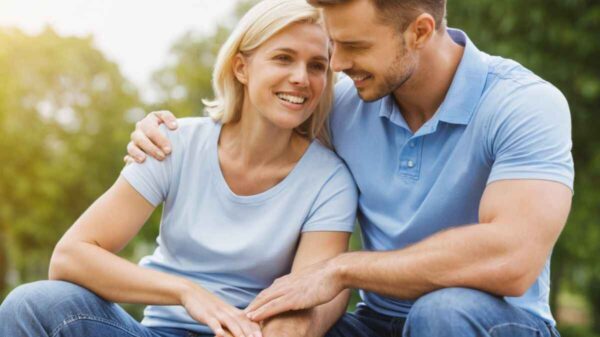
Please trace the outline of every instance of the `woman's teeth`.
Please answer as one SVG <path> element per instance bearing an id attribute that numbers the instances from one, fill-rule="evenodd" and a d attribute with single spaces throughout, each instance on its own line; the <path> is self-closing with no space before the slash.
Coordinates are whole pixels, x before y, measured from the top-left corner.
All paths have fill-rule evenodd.
<path id="1" fill-rule="evenodd" d="M 306 97 L 290 95 L 291 94 L 278 93 L 277 96 L 281 99 L 288 102 L 296 104 L 302 104 L 306 101 Z"/>

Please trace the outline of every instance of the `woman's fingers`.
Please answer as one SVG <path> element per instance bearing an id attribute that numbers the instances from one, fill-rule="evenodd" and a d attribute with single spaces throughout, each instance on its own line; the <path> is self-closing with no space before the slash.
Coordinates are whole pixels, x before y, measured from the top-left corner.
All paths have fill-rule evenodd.
<path id="1" fill-rule="evenodd" d="M 182 298 L 182 303 L 192 318 L 207 325 L 218 337 L 229 337 L 230 334 L 233 337 L 262 337 L 260 325 L 249 320 L 243 311 L 223 301 L 217 297 L 201 289 L 198 291 L 188 293 Z"/>
<path id="2" fill-rule="evenodd" d="M 248 319 L 243 311 L 235 309 L 237 310 L 233 314 L 232 312 L 233 317 L 239 324 L 243 332 L 246 337 L 261 337 L 262 335 L 260 330 L 260 326 L 256 323 Z"/>
<path id="3" fill-rule="evenodd" d="M 215 333 L 215 337 L 228 337 L 225 331 L 222 327 L 219 321 L 216 317 L 210 317 L 205 320 L 205 322 L 210 329 Z"/>
<path id="4" fill-rule="evenodd" d="M 234 337 L 250 337 L 245 335 L 241 326 L 239 322 L 233 317 L 228 313 L 225 313 L 225 312 L 218 315 L 218 318 L 221 323 L 225 328 L 231 332 Z"/>

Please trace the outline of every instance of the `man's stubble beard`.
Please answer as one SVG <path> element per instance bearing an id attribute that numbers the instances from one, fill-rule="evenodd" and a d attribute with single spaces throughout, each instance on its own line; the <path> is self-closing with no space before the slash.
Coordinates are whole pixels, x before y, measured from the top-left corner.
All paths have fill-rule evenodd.
<path id="1" fill-rule="evenodd" d="M 412 76 L 416 68 L 417 63 L 415 55 L 411 55 L 406 52 L 404 40 L 402 44 L 402 50 L 405 52 L 400 52 L 396 54 L 394 62 L 391 65 L 388 72 L 384 75 L 382 75 L 382 81 L 375 91 L 374 97 L 364 97 L 360 90 L 358 90 L 358 94 L 361 99 L 366 102 L 373 102 L 389 95 L 393 93 L 403 86 Z"/>

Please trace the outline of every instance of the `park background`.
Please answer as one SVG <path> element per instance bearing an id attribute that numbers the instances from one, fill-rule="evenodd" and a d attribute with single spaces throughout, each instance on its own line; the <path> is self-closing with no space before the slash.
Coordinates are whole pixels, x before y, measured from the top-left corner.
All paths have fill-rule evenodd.
<path id="1" fill-rule="evenodd" d="M 55 243 L 80 214 L 113 183 L 122 168 L 126 145 L 135 122 L 152 110 L 169 109 L 179 117 L 203 115 L 201 99 L 212 97 L 210 78 L 216 52 L 237 20 L 253 2 L 229 0 L 229 6 L 220 5 L 219 19 L 203 20 L 211 27 L 193 28 L 177 36 L 160 66 L 148 71 L 146 83 L 139 80 L 139 74 L 125 74 L 122 65 L 98 46 L 98 36 L 60 33 L 50 24 L 33 32 L 13 24 L 0 24 L 0 301 L 19 284 L 47 278 L 48 263 Z M 563 336 L 600 336 L 600 119 L 596 116 L 600 111 L 600 0 L 448 0 L 448 26 L 463 29 L 481 50 L 516 60 L 559 88 L 568 99 L 572 115 L 573 153 L 576 169 L 575 192 L 572 211 L 568 223 L 553 252 L 551 281 L 552 285 L 551 304 Z M 135 261 L 152 251 L 158 230 L 160 209 L 156 211 L 144 229 L 119 255 Z M 131 25 L 120 30 L 136 29 L 136 21 L 144 15 L 143 2 L 139 6 L 122 8 Z M 198 0 L 197 12 L 210 10 L 212 1 Z M 124 305 L 135 316 L 140 318 L 142 306 Z M 118 48 L 136 48 L 137 40 L 125 40 Z M 153 36 L 138 27 L 140 41 Z M 357 232 L 352 241 L 353 249 L 361 249 Z M 155 24 L 173 25 L 159 20 Z M 147 58 L 141 53 L 140 64 Z M 164 16 L 178 15 L 167 11 Z M 102 20 L 103 11 L 96 13 Z"/>

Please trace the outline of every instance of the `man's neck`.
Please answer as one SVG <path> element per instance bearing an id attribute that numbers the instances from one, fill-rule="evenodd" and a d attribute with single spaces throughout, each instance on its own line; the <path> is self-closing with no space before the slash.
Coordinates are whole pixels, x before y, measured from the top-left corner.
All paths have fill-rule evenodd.
<path id="1" fill-rule="evenodd" d="M 463 55 L 464 48 L 453 41 L 449 33 L 445 32 L 422 51 L 416 71 L 410 79 L 393 93 L 396 102 L 411 131 L 415 132 L 434 115 L 444 100 L 452 82 Z"/>

